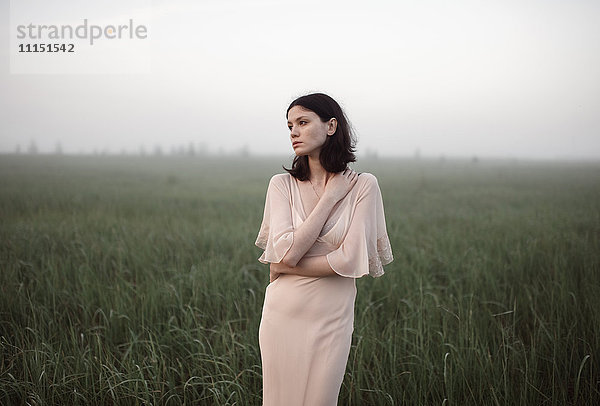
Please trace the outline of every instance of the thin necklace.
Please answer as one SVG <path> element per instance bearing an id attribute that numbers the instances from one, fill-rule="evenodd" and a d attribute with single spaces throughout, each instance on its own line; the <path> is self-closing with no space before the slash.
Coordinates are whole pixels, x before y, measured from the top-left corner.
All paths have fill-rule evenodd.
<path id="1" fill-rule="evenodd" d="M 320 200 L 320 196 L 321 197 L 317 192 L 317 191 L 314 186 L 314 185 L 310 179 L 308 179 L 311 184 L 312 188 L 314 192 Z"/>

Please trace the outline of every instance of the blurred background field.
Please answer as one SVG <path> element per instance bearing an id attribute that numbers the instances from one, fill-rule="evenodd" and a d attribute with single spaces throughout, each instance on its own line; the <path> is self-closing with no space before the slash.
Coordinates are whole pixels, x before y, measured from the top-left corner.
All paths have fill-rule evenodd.
<path id="1" fill-rule="evenodd" d="M 292 161 L 287 157 L 234 157 L 30 156 L 0 156 L 0 404 L 62 405 L 153 404 L 259 405 L 261 401 L 261 374 L 258 332 L 264 290 L 268 282 L 268 267 L 256 261 L 261 252 L 254 244 L 262 216 L 268 179 Z M 353 168 L 377 175 L 384 200 L 387 224 L 395 258 L 381 279 L 358 279 L 353 344 L 340 396 L 340 405 L 593 405 L 600 401 L 600 163 L 402 159 L 362 159 Z"/>

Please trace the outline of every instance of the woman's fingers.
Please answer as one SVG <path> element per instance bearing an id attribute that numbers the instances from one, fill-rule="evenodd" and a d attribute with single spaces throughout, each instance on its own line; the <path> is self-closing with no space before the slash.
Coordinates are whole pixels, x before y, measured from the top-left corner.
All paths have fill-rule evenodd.
<path id="1" fill-rule="evenodd" d="M 351 183 L 352 183 L 355 176 L 355 172 L 352 170 L 348 170 L 346 174 L 346 179 Z"/>
<path id="2" fill-rule="evenodd" d="M 355 182 L 358 177 L 359 173 L 349 168 L 346 168 L 345 170 L 338 174 L 339 175 L 346 178 L 348 181 L 352 183 Z"/>

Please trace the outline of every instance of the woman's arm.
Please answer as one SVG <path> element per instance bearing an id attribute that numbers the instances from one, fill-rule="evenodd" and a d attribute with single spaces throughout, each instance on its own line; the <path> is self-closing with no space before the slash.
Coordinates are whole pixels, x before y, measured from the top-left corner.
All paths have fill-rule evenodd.
<path id="1" fill-rule="evenodd" d="M 296 266 L 308 250 L 312 247 L 319 235 L 325 223 L 337 201 L 333 199 L 323 196 L 307 218 L 293 233 L 293 241 L 291 247 L 281 261 L 281 264 L 292 268 Z"/>
<path id="2" fill-rule="evenodd" d="M 326 256 L 315 256 L 311 257 L 304 257 L 298 262 L 296 266 L 291 267 L 282 263 L 271 263 L 270 268 L 270 280 L 271 282 L 277 278 L 281 274 L 293 274 L 303 276 L 316 277 L 331 276 L 336 274 L 330 266 L 327 260 Z"/>
<path id="3" fill-rule="evenodd" d="M 282 259 L 281 263 L 291 268 L 296 267 L 299 262 L 315 242 L 332 210 L 336 203 L 344 197 L 357 181 L 358 173 L 348 169 L 341 174 L 337 174 L 332 177 L 327 184 L 325 192 L 313 210 L 304 222 L 294 231 L 292 245 Z"/>

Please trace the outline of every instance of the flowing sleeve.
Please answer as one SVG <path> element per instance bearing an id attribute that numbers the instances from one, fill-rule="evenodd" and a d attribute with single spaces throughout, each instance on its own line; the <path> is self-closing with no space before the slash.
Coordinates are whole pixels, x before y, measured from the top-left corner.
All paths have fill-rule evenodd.
<path id="1" fill-rule="evenodd" d="M 328 262 L 332 269 L 338 274 L 345 277 L 358 278 L 368 274 L 375 278 L 384 274 L 383 265 L 389 264 L 393 259 L 392 250 L 387 233 L 382 198 L 376 177 L 368 173 L 364 173 L 359 176 L 365 176 L 364 182 L 356 185 L 360 187 L 354 209 L 347 232 L 340 246 L 326 256 Z"/>
<path id="2" fill-rule="evenodd" d="M 294 230 L 292 220 L 290 189 L 289 184 L 286 180 L 287 174 L 279 174 L 272 177 L 269 183 L 266 198 L 262 223 L 260 229 L 255 245 L 264 250 L 264 252 L 258 260 L 263 263 L 279 263 L 289 250 L 293 242 Z"/>

